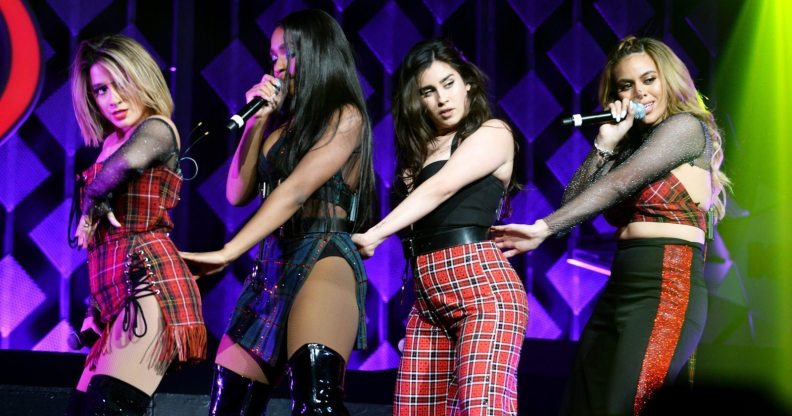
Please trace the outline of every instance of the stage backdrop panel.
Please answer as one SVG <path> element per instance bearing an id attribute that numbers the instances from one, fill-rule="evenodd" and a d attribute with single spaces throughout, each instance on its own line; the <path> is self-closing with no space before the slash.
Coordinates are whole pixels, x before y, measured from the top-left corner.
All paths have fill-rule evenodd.
<path id="1" fill-rule="evenodd" d="M 599 110 L 595 97 L 599 74 L 611 46 L 627 34 L 650 35 L 666 41 L 684 59 L 704 94 L 716 100 L 716 92 L 710 90 L 716 60 L 738 7 L 713 0 L 543 1 L 434 0 L 232 1 L 39 0 L 27 2 L 9 1 L 26 7 L 38 28 L 44 82 L 29 114 L 14 127 L 0 133 L 0 223 L 3 233 L 0 261 L 0 348 L 65 351 L 68 332 L 80 327 L 87 290 L 86 252 L 67 248 L 67 217 L 74 193 L 74 176 L 94 160 L 97 150 L 83 148 L 71 107 L 67 71 L 80 39 L 118 31 L 136 38 L 151 51 L 164 72 L 176 101 L 175 120 L 181 132 L 183 150 L 194 143 L 193 130 L 217 126 L 244 103 L 244 92 L 270 69 L 268 38 L 277 21 L 290 12 L 309 7 L 323 8 L 340 22 L 355 50 L 374 131 L 374 158 L 377 181 L 376 215 L 381 218 L 399 200 L 392 191 L 395 163 L 394 137 L 390 106 L 393 91 L 392 74 L 413 43 L 432 37 L 448 37 L 490 76 L 489 92 L 497 115 L 512 124 L 521 148 L 516 165 L 523 188 L 511 198 L 511 214 L 504 222 L 532 222 L 551 212 L 560 202 L 563 189 L 590 147 L 597 128 L 575 130 L 559 125 L 561 116 Z M 600 216 L 561 238 L 550 240 L 537 251 L 513 260 L 529 294 L 531 314 L 527 337 L 550 339 L 577 339 L 607 278 L 614 247 L 613 229 Z M 239 137 L 215 131 L 189 151 L 199 168 L 183 163 L 186 174 L 196 177 L 184 184 L 180 206 L 175 210 L 173 238 L 181 249 L 191 251 L 218 249 L 243 223 L 257 207 L 232 208 L 224 198 L 225 174 Z M 383 369 L 396 367 L 407 314 L 412 301 L 411 286 L 401 291 L 405 262 L 397 237 L 390 238 L 366 264 L 371 284 L 367 302 L 369 350 L 354 353 L 349 366 L 354 369 Z M 714 314 L 705 339 L 746 342 L 752 333 L 743 282 L 731 261 L 727 245 L 718 237 L 710 249 L 707 277 L 716 306 L 728 313 Z M 252 251 L 221 274 L 199 280 L 212 346 L 216 345 L 253 258 Z M 1 44 L 0 92 L 14 89 L 8 82 L 11 35 L 0 23 Z"/>

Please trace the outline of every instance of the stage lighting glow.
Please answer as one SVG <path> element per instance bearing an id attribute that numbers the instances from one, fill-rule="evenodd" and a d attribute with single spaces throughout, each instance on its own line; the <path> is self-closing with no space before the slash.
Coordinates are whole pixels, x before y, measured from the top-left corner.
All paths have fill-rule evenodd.
<path id="1" fill-rule="evenodd" d="M 766 319 L 769 335 L 766 339 L 757 339 L 757 344 L 769 344 L 777 354 L 760 376 L 774 385 L 788 404 L 792 404 L 792 384 L 787 380 L 792 372 L 792 327 L 789 322 L 792 306 L 788 296 L 792 293 L 792 235 L 791 187 L 792 167 L 792 123 L 787 102 L 792 92 L 792 64 L 789 51 L 792 46 L 792 33 L 787 26 L 792 14 L 792 3 L 778 0 L 759 0 L 744 3 L 719 64 L 717 81 L 718 103 L 715 110 L 726 141 L 726 169 L 733 181 L 735 199 L 752 214 L 747 219 L 734 219 L 735 223 L 745 221 L 741 227 L 727 226 L 726 239 L 747 253 L 740 267 L 747 268 L 749 277 L 759 284 L 762 278 L 768 284 L 765 296 L 757 295 L 751 302 Z"/>

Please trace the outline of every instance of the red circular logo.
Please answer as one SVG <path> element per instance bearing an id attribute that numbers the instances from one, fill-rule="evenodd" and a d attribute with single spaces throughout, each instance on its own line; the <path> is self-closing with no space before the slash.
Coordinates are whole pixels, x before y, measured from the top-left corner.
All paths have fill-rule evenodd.
<path id="1" fill-rule="evenodd" d="M 37 100 L 42 82 L 42 69 L 40 40 L 34 16 L 28 6 L 21 0 L 0 0 L 0 26 L 5 26 L 5 38 L 0 40 L 0 45 L 4 51 L 0 56 L 6 56 L 10 58 L 1 63 L 4 67 L 0 70 L 0 74 L 6 72 L 7 76 L 5 80 L 0 79 L 0 145 L 4 142 L 28 116 Z"/>

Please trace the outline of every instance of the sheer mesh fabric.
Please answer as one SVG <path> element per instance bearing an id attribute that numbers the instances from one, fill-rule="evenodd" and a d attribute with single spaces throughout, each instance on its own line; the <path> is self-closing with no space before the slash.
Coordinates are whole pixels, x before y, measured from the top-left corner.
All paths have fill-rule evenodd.
<path id="1" fill-rule="evenodd" d="M 704 125 L 698 118 L 688 113 L 680 113 L 670 117 L 638 137 L 634 137 L 621 148 L 616 159 L 605 162 L 598 156 L 595 148 L 591 151 L 566 188 L 563 196 L 562 207 L 544 219 L 553 234 L 562 233 L 606 210 L 632 195 L 643 187 L 681 165 L 687 163 L 709 171 L 712 152 L 711 142 Z"/>
<path id="2" fill-rule="evenodd" d="M 339 218 L 346 218 L 350 213 L 341 207 L 333 203 L 340 191 L 339 187 L 346 186 L 352 193 L 356 192 L 360 174 L 360 124 L 345 122 L 341 120 L 338 125 L 331 141 L 325 145 L 329 147 L 328 151 L 344 151 L 349 145 L 353 145 L 356 150 L 351 153 L 340 171 L 336 181 L 332 178 L 316 192 L 303 207 L 302 217 Z M 336 140 L 340 142 L 334 144 Z"/>
<path id="3" fill-rule="evenodd" d="M 302 208 L 302 217 L 309 218 L 347 218 L 349 213 L 343 208 L 333 202 L 340 191 L 340 187 L 346 187 L 352 193 L 357 193 L 357 182 L 359 174 L 359 151 L 351 154 L 349 159 L 342 169 L 337 174 L 332 177 L 306 201 Z"/>
<path id="4" fill-rule="evenodd" d="M 104 200 L 116 187 L 124 182 L 133 175 L 153 166 L 164 164 L 172 170 L 176 170 L 178 162 L 178 151 L 175 134 L 170 125 L 164 120 L 153 117 L 145 120 L 140 124 L 124 144 L 102 163 L 102 168 L 94 180 L 83 189 L 83 197 L 81 209 L 83 213 L 90 213 L 94 217 L 103 216 L 109 209 L 109 205 Z"/>
<path id="5" fill-rule="evenodd" d="M 338 172 L 334 175 L 307 200 L 295 216 L 297 218 L 347 218 L 348 214 L 345 209 L 335 203 L 341 191 L 339 187 L 345 187 L 352 193 L 357 192 L 357 188 L 360 177 L 360 159 L 361 125 L 355 117 L 348 116 L 329 126 L 326 134 L 332 134 L 332 138 L 327 142 L 315 147 L 308 152 L 341 152 L 348 153 L 346 162 Z M 271 148 L 266 157 L 267 163 L 272 166 L 276 157 L 285 157 L 284 140 L 282 136 Z M 274 176 L 262 175 L 271 180 L 289 176 L 279 171 Z M 352 152 L 348 154 L 350 146 L 354 148 Z M 258 175 L 262 176 L 261 168 Z M 273 187 L 276 184 L 268 184 Z"/>

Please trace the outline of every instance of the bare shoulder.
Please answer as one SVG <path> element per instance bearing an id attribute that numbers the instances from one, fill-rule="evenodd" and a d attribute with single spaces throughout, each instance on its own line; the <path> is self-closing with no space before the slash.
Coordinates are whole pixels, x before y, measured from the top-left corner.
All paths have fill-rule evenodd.
<path id="1" fill-rule="evenodd" d="M 507 131 L 511 134 L 511 127 L 504 121 L 496 118 L 492 118 L 482 123 L 482 127 L 488 128 L 503 129 Z"/>
<path id="2" fill-rule="evenodd" d="M 511 127 L 503 120 L 493 118 L 486 121 L 470 136 L 471 138 L 476 137 L 482 137 L 484 140 L 513 141 L 512 131 Z"/>
<path id="3" fill-rule="evenodd" d="M 359 127 L 363 122 L 363 115 L 356 106 L 348 104 L 337 110 L 335 116 L 339 121 L 340 126 L 351 127 Z"/>
<path id="4" fill-rule="evenodd" d="M 341 140 L 344 142 L 357 142 L 362 128 L 363 128 L 365 115 L 361 113 L 359 109 L 353 105 L 349 104 L 342 106 L 334 112 L 331 119 L 330 125 L 326 131 L 324 138 L 320 139 L 318 143 L 320 145 L 332 142 L 335 137 L 342 137 L 350 140 Z"/>

